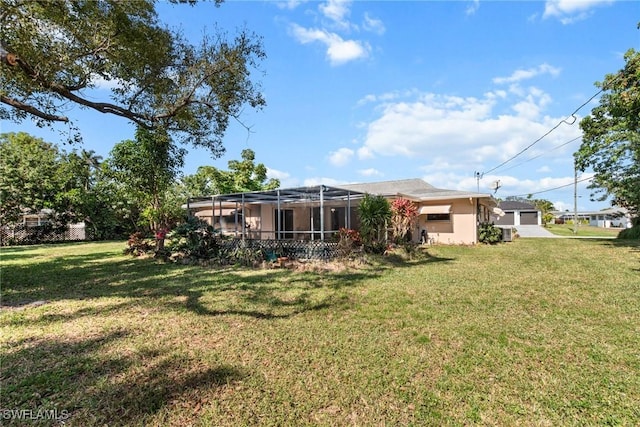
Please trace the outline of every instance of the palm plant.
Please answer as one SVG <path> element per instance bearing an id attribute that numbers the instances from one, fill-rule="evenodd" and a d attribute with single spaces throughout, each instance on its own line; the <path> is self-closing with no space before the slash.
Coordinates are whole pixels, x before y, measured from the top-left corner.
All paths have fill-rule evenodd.
<path id="1" fill-rule="evenodd" d="M 382 236 L 387 224 L 391 218 L 391 208 L 388 200 L 381 196 L 374 196 L 369 194 L 365 194 L 359 205 L 359 212 L 361 227 L 361 235 L 365 243 L 371 243 L 375 240 L 379 241 L 383 240 Z"/>

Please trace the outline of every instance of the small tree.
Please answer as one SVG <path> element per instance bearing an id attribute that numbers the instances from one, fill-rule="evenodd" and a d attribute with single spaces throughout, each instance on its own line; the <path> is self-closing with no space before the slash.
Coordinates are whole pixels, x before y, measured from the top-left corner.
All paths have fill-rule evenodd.
<path id="1" fill-rule="evenodd" d="M 416 205 L 408 199 L 398 198 L 391 203 L 391 220 L 395 243 L 400 243 L 406 240 L 417 218 L 418 213 Z"/>
<path id="2" fill-rule="evenodd" d="M 554 216 L 551 212 L 555 209 L 553 203 L 547 200 L 543 199 L 529 199 L 534 205 L 541 213 L 542 217 L 542 222 L 545 227 L 549 223 L 553 220 Z"/>
<path id="3" fill-rule="evenodd" d="M 140 208 L 142 217 L 149 226 L 151 230 L 155 232 L 164 227 L 172 220 L 175 209 L 171 208 L 171 195 L 169 191 L 179 170 L 183 165 L 185 150 L 175 146 L 166 132 L 161 129 L 152 131 L 142 128 L 138 128 L 135 140 L 126 140 L 115 145 L 107 162 L 107 174 L 116 181 L 122 184 L 129 198 L 137 201 Z"/>

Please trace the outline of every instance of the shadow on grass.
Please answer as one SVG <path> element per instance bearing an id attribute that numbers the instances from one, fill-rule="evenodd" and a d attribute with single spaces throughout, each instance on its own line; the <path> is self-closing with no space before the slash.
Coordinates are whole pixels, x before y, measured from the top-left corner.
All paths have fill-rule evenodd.
<path id="1" fill-rule="evenodd" d="M 600 245 L 609 246 L 619 248 L 627 248 L 633 256 L 640 254 L 640 239 L 619 239 L 590 239 L 593 240 L 597 240 Z M 640 267 L 631 270 L 640 272 Z M 640 256 L 637 261 L 640 265 Z"/>
<path id="2" fill-rule="evenodd" d="M 243 369 L 225 365 L 211 366 L 179 354 L 169 354 L 163 347 L 140 349 L 132 354 L 111 350 L 125 348 L 129 333 L 122 330 L 117 330 L 94 337 L 73 341 L 68 338 L 48 339 L 28 339 L 15 342 L 5 352 L 0 370 L 3 388 L 2 409 L 41 411 L 55 409 L 74 425 L 127 425 L 144 423 L 144 419 L 176 401 L 191 403 L 198 400 L 199 391 L 227 385 L 248 376 Z M 21 420 L 14 420 L 19 426 Z"/>
<path id="3" fill-rule="evenodd" d="M 165 263 L 148 258 L 134 258 L 114 253 L 113 248 L 102 250 L 99 245 L 86 254 L 69 253 L 57 254 L 56 247 L 51 247 L 51 253 L 41 251 L 35 256 L 29 254 L 29 248 L 12 248 L 9 255 L 17 253 L 26 258 L 20 262 L 2 262 L 3 286 L 2 311 L 15 309 L 35 301 L 90 300 L 105 298 L 126 298 L 125 302 L 120 301 L 109 306 L 83 307 L 74 312 L 48 313 L 28 318 L 15 318 L 10 322 L 41 323 L 72 320 L 84 316 L 106 316 L 115 311 L 128 309 L 135 304 L 162 305 L 173 310 L 187 310 L 197 314 L 210 316 L 239 315 L 262 319 L 283 318 L 309 311 L 345 306 L 348 302 L 343 290 L 380 276 L 386 270 L 451 261 L 453 259 L 436 257 L 422 251 L 416 252 L 410 261 L 395 254 L 376 258 L 373 263 L 356 268 L 344 268 L 338 271 L 294 271 L 287 269 L 273 269 L 256 270 L 236 268 L 218 269 Z M 215 298 L 229 302 L 212 303 Z"/>

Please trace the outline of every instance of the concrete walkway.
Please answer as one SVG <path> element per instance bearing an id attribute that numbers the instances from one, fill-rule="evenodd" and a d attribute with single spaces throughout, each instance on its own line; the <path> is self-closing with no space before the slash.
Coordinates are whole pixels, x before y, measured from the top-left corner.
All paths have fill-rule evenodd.
<path id="1" fill-rule="evenodd" d="M 529 238 L 557 238 L 562 237 L 552 233 L 543 227 L 538 225 L 519 225 L 514 227 L 516 228 L 517 232 L 520 237 Z"/>

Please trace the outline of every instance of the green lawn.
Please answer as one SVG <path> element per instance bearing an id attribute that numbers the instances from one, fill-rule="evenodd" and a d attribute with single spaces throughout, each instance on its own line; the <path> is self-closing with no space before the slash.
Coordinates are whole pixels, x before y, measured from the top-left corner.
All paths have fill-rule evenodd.
<path id="1" fill-rule="evenodd" d="M 554 234 L 562 236 L 594 237 L 610 237 L 608 238 L 616 237 L 622 229 L 618 228 L 606 228 L 587 225 L 579 225 L 577 234 L 574 234 L 574 226 L 571 224 L 548 224 L 545 228 Z"/>
<path id="2" fill-rule="evenodd" d="M 406 263 L 390 258 L 330 271 L 216 269 L 160 263 L 150 259 L 135 259 L 120 255 L 124 243 L 96 243 L 10 248 L 1 251 L 2 308 L 0 315 L 2 425 L 23 425 L 7 411 L 57 410 L 71 426 L 259 425 L 274 426 L 329 425 L 461 425 L 637 425 L 640 415 L 640 244 L 615 240 L 519 239 L 511 243 L 494 246 L 429 247 L 427 255 Z"/>

